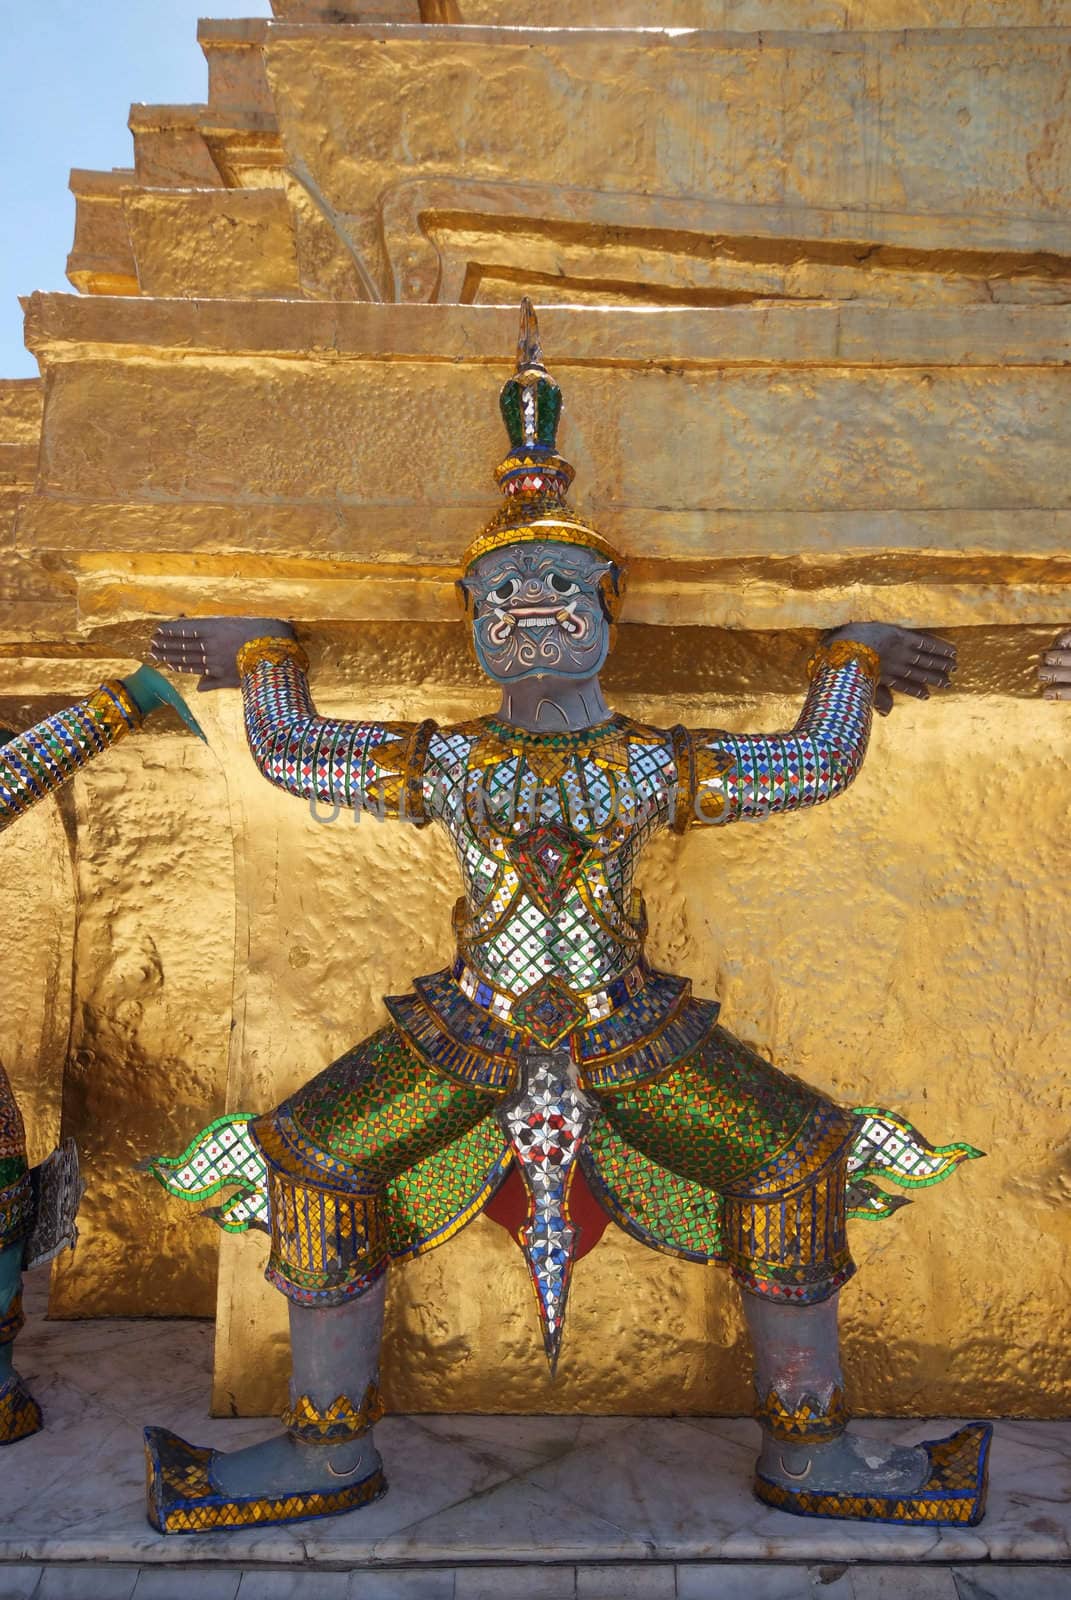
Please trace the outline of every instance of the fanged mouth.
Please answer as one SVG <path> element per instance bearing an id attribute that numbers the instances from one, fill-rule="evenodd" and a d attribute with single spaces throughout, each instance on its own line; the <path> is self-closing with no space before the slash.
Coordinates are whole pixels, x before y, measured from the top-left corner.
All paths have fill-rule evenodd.
<path id="1" fill-rule="evenodd" d="M 488 629 L 488 638 L 495 644 L 504 644 L 516 630 L 539 631 L 557 626 L 577 641 L 588 633 L 588 623 L 586 619 L 575 614 L 576 600 L 567 605 L 544 607 L 517 607 L 508 612 L 499 607 L 495 607 L 495 620 Z"/>

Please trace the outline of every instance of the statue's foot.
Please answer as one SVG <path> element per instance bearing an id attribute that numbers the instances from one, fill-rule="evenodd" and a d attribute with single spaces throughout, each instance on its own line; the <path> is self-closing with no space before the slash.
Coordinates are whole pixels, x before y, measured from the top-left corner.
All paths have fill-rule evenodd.
<path id="1" fill-rule="evenodd" d="M 240 1451 L 227 1453 L 196 1447 L 161 1428 L 146 1428 L 147 1504 L 149 1522 L 162 1533 L 196 1532 L 273 1524 L 338 1514 L 364 1506 L 386 1491 L 379 1455 L 369 1433 L 356 1441 L 330 1446 L 304 1446 L 285 1433 Z"/>
<path id="2" fill-rule="evenodd" d="M 865 1494 L 912 1494 L 921 1487 L 929 1474 L 929 1459 L 923 1446 L 906 1448 L 845 1431 L 832 1440 L 811 1445 L 782 1443 L 769 1436 L 765 1438 L 758 1465 L 759 1474 L 794 1490 L 805 1486 L 808 1492 L 857 1492 Z"/>
<path id="3" fill-rule="evenodd" d="M 0 1446 L 16 1442 L 41 1430 L 43 1423 L 42 1410 L 17 1373 L 12 1373 L 0 1386 Z"/>
<path id="4" fill-rule="evenodd" d="M 782 1444 L 766 1436 L 755 1480 L 755 1494 L 767 1504 L 798 1515 L 913 1524 L 977 1524 L 984 1514 L 992 1425 L 973 1422 L 945 1439 L 909 1448 L 888 1445 L 848 1432 L 831 1441 L 815 1445 Z"/>
<path id="5" fill-rule="evenodd" d="M 301 1443 L 285 1432 L 238 1451 L 214 1454 L 208 1475 L 217 1492 L 234 1496 L 253 1494 L 278 1496 L 298 1492 L 307 1493 L 334 1492 L 347 1483 L 362 1482 L 381 1467 L 381 1459 L 369 1431 L 354 1440 L 329 1446 Z"/>

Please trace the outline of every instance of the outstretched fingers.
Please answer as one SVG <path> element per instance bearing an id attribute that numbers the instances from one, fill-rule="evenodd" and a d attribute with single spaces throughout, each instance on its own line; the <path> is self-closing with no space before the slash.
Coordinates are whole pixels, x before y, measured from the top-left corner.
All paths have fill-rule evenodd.
<path id="1" fill-rule="evenodd" d="M 154 634 L 149 648 L 149 660 L 161 663 L 178 672 L 194 672 L 204 675 L 207 670 L 207 658 L 204 642 L 195 627 L 177 621 L 161 625 Z"/>
<path id="2" fill-rule="evenodd" d="M 1042 663 L 1037 673 L 1040 684 L 1071 685 L 1071 649 L 1053 649 L 1043 653 Z"/>
<path id="3" fill-rule="evenodd" d="M 885 680 L 890 689 L 913 697 L 921 700 L 927 700 L 929 696 L 929 687 L 923 682 L 918 682 L 913 677 L 903 676 L 890 676 Z"/>
<path id="4" fill-rule="evenodd" d="M 927 634 L 915 634 L 912 641 L 915 645 L 914 664 L 939 674 L 945 685 L 957 668 L 958 654 L 956 646 L 946 641 Z"/>
<path id="5" fill-rule="evenodd" d="M 903 677 L 918 684 L 939 687 L 948 687 L 951 668 L 938 666 L 928 661 L 912 661 L 900 669 Z"/>
<path id="6" fill-rule="evenodd" d="M 929 698 L 929 688 L 947 689 L 957 663 L 956 646 L 931 635 L 905 629 L 886 674 L 886 681 L 894 688 L 920 699 Z"/>

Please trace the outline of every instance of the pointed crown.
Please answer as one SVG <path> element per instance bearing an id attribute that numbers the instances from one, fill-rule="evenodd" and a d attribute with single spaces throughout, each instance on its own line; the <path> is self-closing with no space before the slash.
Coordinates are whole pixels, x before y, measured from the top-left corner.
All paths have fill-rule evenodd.
<path id="1" fill-rule="evenodd" d="M 500 406 L 511 448 L 494 473 L 505 500 L 504 506 L 466 550 L 461 563 L 463 573 L 489 551 L 525 542 L 554 541 L 596 550 L 623 571 L 625 560 L 595 528 L 566 504 L 565 498 L 574 476 L 574 468 L 557 452 L 557 430 L 562 408 L 562 391 L 544 365 L 536 315 L 530 299 L 524 297 L 521 304 L 516 370 L 500 391 Z"/>

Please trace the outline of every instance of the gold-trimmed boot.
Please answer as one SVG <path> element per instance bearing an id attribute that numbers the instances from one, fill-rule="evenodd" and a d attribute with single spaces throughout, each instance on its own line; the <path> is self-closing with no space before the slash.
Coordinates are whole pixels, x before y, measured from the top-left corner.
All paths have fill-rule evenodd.
<path id="1" fill-rule="evenodd" d="M 993 1424 L 973 1422 L 941 1440 L 926 1441 L 908 1450 L 889 1446 L 843 1431 L 837 1437 L 812 1444 L 768 1436 L 754 1481 L 756 1497 L 772 1507 L 799 1516 L 881 1522 L 911 1526 L 936 1525 L 975 1526 L 984 1516 L 988 1483 L 988 1461 Z M 901 1486 L 905 1473 L 920 1480 L 911 1487 Z M 910 1458 L 917 1457 L 917 1473 Z"/>
<path id="2" fill-rule="evenodd" d="M 195 1533 L 275 1524 L 342 1514 L 370 1503 L 386 1491 L 386 1482 L 377 1451 L 361 1457 L 355 1467 L 351 1448 L 344 1469 L 333 1465 L 331 1447 L 317 1446 L 322 1460 L 310 1462 L 309 1455 L 296 1456 L 294 1477 L 315 1477 L 328 1476 L 324 1487 L 286 1488 L 267 1486 L 247 1493 L 221 1487 L 219 1476 L 225 1453 L 192 1445 L 163 1428 L 145 1428 L 147 1510 L 150 1523 L 161 1533 Z M 350 1404 L 340 1397 L 331 1411 Z M 324 1421 L 327 1413 L 320 1413 L 317 1420 Z"/>
<path id="3" fill-rule="evenodd" d="M 378 1362 L 386 1276 L 381 1276 L 369 1290 L 339 1306 L 313 1309 L 290 1303 L 292 1365 L 290 1403 L 282 1418 L 285 1431 L 244 1449 L 228 1452 L 194 1446 L 163 1428 L 145 1429 L 148 1519 L 160 1533 L 192 1533 L 274 1524 L 341 1514 L 369 1504 L 387 1490 L 372 1430 L 384 1413 L 378 1387 Z"/>
<path id="4" fill-rule="evenodd" d="M 836 1293 L 811 1306 L 779 1305 L 750 1293 L 742 1297 L 755 1352 L 757 1415 L 763 1435 L 754 1484 L 756 1496 L 769 1506 L 801 1516 L 921 1525 L 973 1526 L 981 1520 L 985 1509 L 992 1425 L 972 1422 L 946 1438 L 908 1447 L 858 1434 L 850 1426 L 840 1370 Z"/>
<path id="5" fill-rule="evenodd" d="M 13 1444 L 40 1431 L 43 1426 L 43 1416 L 40 1406 L 17 1373 L 13 1372 L 0 1385 L 0 1446 Z"/>

